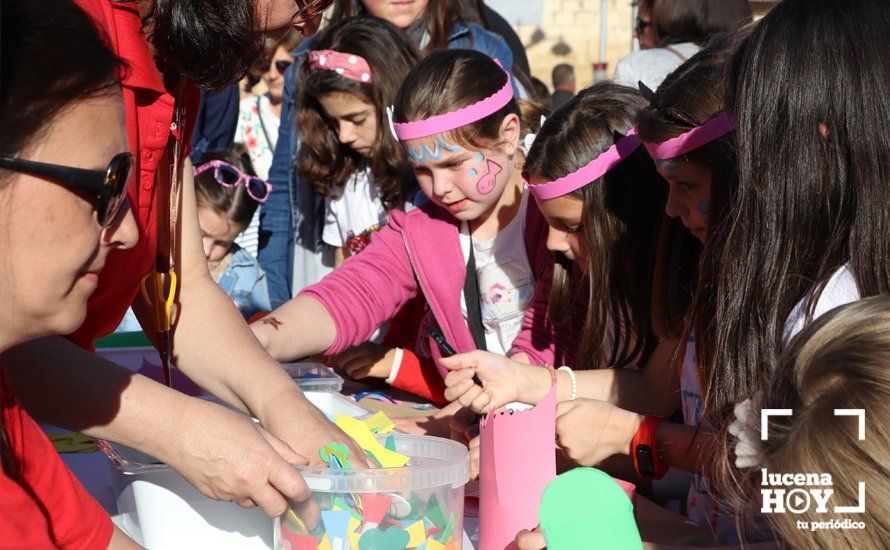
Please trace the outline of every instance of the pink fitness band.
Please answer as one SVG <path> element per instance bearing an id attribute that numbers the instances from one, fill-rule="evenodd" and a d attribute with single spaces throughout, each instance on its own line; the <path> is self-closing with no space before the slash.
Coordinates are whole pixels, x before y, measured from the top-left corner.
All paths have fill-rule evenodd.
<path id="1" fill-rule="evenodd" d="M 504 71 L 507 77 L 506 85 L 492 95 L 473 104 L 448 113 L 433 116 L 423 120 L 407 122 L 393 122 L 394 133 L 401 142 L 425 137 L 449 131 L 472 123 L 482 119 L 496 112 L 508 104 L 514 96 L 509 73 Z"/>
<path id="2" fill-rule="evenodd" d="M 362 83 L 372 83 L 372 71 L 367 61 L 362 57 L 355 54 L 343 53 L 332 50 L 316 50 L 310 52 L 308 58 L 309 66 L 314 70 L 331 70 L 348 79 Z"/>
<path id="3" fill-rule="evenodd" d="M 659 143 L 643 143 L 653 160 L 661 160 L 675 158 L 698 148 L 725 135 L 737 127 L 733 117 L 728 111 L 722 111 L 702 125 L 694 128 L 678 136 Z"/>
<path id="4" fill-rule="evenodd" d="M 628 133 L 617 142 L 586 165 L 573 172 L 551 182 L 536 184 L 527 183 L 529 190 L 538 200 L 547 200 L 568 194 L 600 178 L 630 155 L 642 144 L 633 127 Z"/>

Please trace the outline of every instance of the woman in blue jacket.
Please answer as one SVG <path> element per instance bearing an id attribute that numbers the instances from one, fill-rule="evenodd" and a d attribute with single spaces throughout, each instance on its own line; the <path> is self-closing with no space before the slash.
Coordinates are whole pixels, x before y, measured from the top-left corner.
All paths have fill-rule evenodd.
<path id="1" fill-rule="evenodd" d="M 333 252 L 325 249 L 321 243 L 321 226 L 324 210 L 324 199 L 313 193 L 309 185 L 301 180 L 294 169 L 299 143 L 299 130 L 296 126 L 294 101 L 298 67 L 312 43 L 309 38 L 294 52 L 298 60 L 287 70 L 279 135 L 269 176 L 273 191 L 261 210 L 258 260 L 267 276 L 270 297 L 273 309 L 279 306 L 302 288 L 319 280 L 333 268 Z M 499 61 L 506 69 L 513 66 L 512 53 L 503 38 L 461 18 L 457 4 L 451 0 L 417 0 L 405 7 L 380 0 L 337 0 L 332 17 L 333 21 L 356 15 L 369 15 L 382 18 L 406 31 L 424 53 L 444 48 L 467 48 L 482 52 Z"/>

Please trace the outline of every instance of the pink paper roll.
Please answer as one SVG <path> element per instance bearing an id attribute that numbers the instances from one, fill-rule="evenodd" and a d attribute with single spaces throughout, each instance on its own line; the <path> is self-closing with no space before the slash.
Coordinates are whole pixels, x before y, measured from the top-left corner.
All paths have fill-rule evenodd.
<path id="1" fill-rule="evenodd" d="M 489 413 L 480 423 L 480 550 L 502 550 L 515 547 L 513 543 L 516 535 L 521 529 L 532 529 L 538 524 L 537 511 L 544 489 L 556 476 L 555 449 L 556 386 L 532 409 L 511 413 Z"/>

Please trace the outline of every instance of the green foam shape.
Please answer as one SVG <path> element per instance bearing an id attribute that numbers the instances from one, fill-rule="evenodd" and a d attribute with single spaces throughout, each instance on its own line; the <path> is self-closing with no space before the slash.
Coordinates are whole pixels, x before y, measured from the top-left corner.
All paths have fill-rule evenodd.
<path id="1" fill-rule="evenodd" d="M 612 550 L 641 550 L 643 546 L 634 516 L 632 503 L 622 488 L 607 474 L 595 468 L 576 468 L 558 476 L 544 490 L 538 512 L 539 522 L 549 550 L 567 550 L 579 548 L 608 548 Z"/>
<path id="2" fill-rule="evenodd" d="M 342 510 L 350 512 L 350 515 L 360 521 L 362 520 L 362 516 L 341 497 L 333 497 L 333 505 L 340 508 Z"/>
<path id="3" fill-rule="evenodd" d="M 410 540 L 410 536 L 408 532 L 402 529 L 395 527 L 391 527 L 385 531 L 375 528 L 370 529 L 364 532 L 359 540 L 359 550 L 405 550 Z"/>
<path id="4" fill-rule="evenodd" d="M 424 514 L 428 518 L 437 526 L 444 527 L 447 521 L 436 496 L 437 495 L 432 495 L 428 501 Z"/>
<path id="5" fill-rule="evenodd" d="M 389 435 L 386 439 L 384 444 L 385 448 L 394 452 L 397 452 L 395 442 L 394 436 L 393 435 Z"/>
<path id="6" fill-rule="evenodd" d="M 447 523 L 443 531 L 438 534 L 437 538 L 439 542 L 445 544 L 452 535 L 454 530 L 454 516 L 455 515 L 451 514 Z"/>

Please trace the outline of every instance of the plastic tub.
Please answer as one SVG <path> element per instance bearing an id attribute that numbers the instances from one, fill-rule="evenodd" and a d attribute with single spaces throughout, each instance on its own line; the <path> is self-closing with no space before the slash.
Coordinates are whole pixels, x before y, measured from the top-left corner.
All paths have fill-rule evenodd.
<path id="1" fill-rule="evenodd" d="M 287 363 L 280 366 L 294 379 L 303 391 L 328 392 L 332 392 L 337 393 L 341 391 L 343 384 L 343 379 L 330 368 L 320 363 L 310 363 Z"/>
<path id="2" fill-rule="evenodd" d="M 112 478 L 118 498 L 117 504 L 123 529 L 144 546 L 153 550 L 178 549 L 191 547 L 198 548 L 261 550 L 273 548 L 273 521 L 258 509 L 244 509 L 231 502 L 221 502 L 205 497 L 169 466 L 133 449 L 102 441 L 99 445 L 112 461 Z M 323 392 L 306 392 L 307 398 L 327 415 L 346 415 L 357 418 L 366 415 L 370 412 L 352 400 L 338 394 Z"/>
<path id="3" fill-rule="evenodd" d="M 406 467 L 396 468 L 340 470 L 297 466 L 313 493 L 313 500 L 299 509 L 288 509 L 284 516 L 275 520 L 275 550 L 331 549 L 358 550 L 358 542 L 363 536 L 362 547 L 398 550 L 419 547 L 426 541 L 428 547 L 462 548 L 464 487 L 469 477 L 469 454 L 464 446 L 456 442 L 441 438 L 396 433 L 378 437 L 382 445 L 391 435 L 397 452 L 410 457 Z M 345 538 L 337 537 L 337 529 L 331 534 L 329 518 L 335 525 L 338 516 L 329 514 L 338 511 L 340 519 L 350 516 Z M 371 511 L 375 507 L 382 510 L 380 518 Z M 406 531 L 408 539 L 402 534 L 398 530 Z"/>

